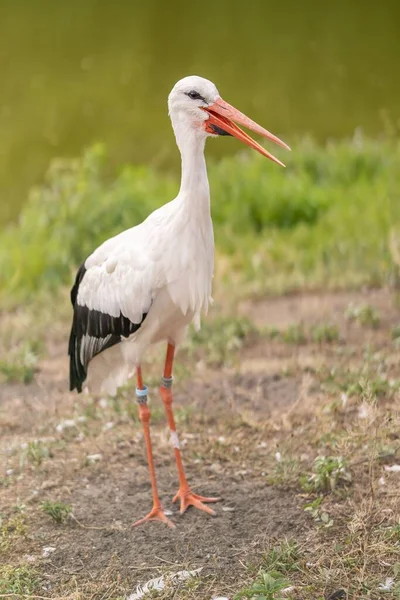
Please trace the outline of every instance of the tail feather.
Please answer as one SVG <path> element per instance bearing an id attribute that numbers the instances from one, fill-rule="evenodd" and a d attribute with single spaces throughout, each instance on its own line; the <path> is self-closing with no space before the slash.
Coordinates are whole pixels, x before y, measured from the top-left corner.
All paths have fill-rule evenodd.
<path id="1" fill-rule="evenodd" d="M 70 334 L 68 351 L 70 358 L 70 368 L 69 375 L 70 387 L 70 391 L 77 389 L 78 393 L 82 391 L 82 385 L 86 378 L 87 374 L 86 370 L 80 359 L 80 338 L 77 337 L 73 328 Z"/>
<path id="2" fill-rule="evenodd" d="M 119 344 L 111 347 L 105 351 L 95 356 L 90 362 L 88 366 L 87 381 L 88 390 L 92 393 L 96 394 L 115 395 L 118 388 L 126 383 L 132 371 L 132 362 L 127 362 L 122 349 L 123 344 Z"/>

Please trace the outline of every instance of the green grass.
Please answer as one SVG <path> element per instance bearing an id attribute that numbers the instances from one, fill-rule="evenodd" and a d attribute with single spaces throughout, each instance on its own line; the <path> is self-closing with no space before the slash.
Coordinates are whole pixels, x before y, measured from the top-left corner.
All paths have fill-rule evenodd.
<path id="1" fill-rule="evenodd" d="M 400 347 L 400 325 L 396 325 L 392 330 L 392 338 L 396 347 Z"/>
<path id="2" fill-rule="evenodd" d="M 72 506 L 56 501 L 47 500 L 42 503 L 40 507 L 43 512 L 52 518 L 55 522 L 60 524 L 65 522 L 72 511 Z"/>
<path id="3" fill-rule="evenodd" d="M 292 541 L 285 540 L 277 546 L 273 547 L 265 554 L 262 565 L 265 569 L 278 571 L 282 573 L 286 576 L 290 573 L 299 569 L 299 563 L 301 556 L 301 552 L 297 544 Z"/>
<path id="4" fill-rule="evenodd" d="M 307 138 L 295 144 L 286 169 L 277 168 L 258 155 L 247 153 L 209 165 L 216 242 L 219 253 L 230 256 L 229 278 L 235 269 L 253 292 L 276 292 L 321 286 L 340 287 L 379 284 L 391 281 L 397 268 L 394 256 L 400 221 L 400 143 L 390 139 L 334 142 L 322 148 Z M 17 224 L 0 233 L 0 299 L 3 305 L 14 305 L 20 300 L 28 300 L 40 289 L 54 289 L 65 283 L 70 285 L 76 266 L 103 240 L 141 221 L 153 209 L 174 197 L 178 189 L 177 180 L 143 166 L 126 166 L 113 177 L 106 178 L 106 156 L 102 146 L 94 146 L 76 160 L 59 160 L 52 163 L 43 186 L 33 189 Z"/>
<path id="5" fill-rule="evenodd" d="M 300 322 L 291 324 L 285 328 L 279 329 L 275 327 L 268 327 L 263 329 L 259 334 L 264 334 L 267 338 L 284 342 L 288 344 L 297 345 L 301 345 L 313 342 L 321 344 L 324 343 L 330 343 L 338 341 L 340 336 L 339 328 L 336 325 L 328 323 L 323 323 L 307 326 Z"/>
<path id="6" fill-rule="evenodd" d="M 368 364 L 364 364 L 361 368 L 353 370 L 351 369 L 331 369 L 328 373 L 322 372 L 321 377 L 322 389 L 326 392 L 336 394 L 338 389 L 350 397 L 357 397 L 365 400 L 365 392 L 367 389 L 369 396 L 378 401 L 382 398 L 392 398 L 400 389 L 400 380 L 388 378 L 384 373 L 379 372 L 376 368 L 372 369 Z"/>
<path id="7" fill-rule="evenodd" d="M 300 323 L 301 324 L 293 324 L 289 326 L 281 332 L 282 340 L 287 343 L 297 345 L 305 344 L 307 340 L 306 334 L 304 326 Z"/>
<path id="8" fill-rule="evenodd" d="M 38 586 L 39 582 L 39 575 L 37 571 L 31 567 L 26 565 L 24 566 L 15 567 L 7 566 L 0 566 L 0 596 L 2 595 L 12 597 L 16 599 L 18 598 L 30 596 L 34 593 Z"/>
<path id="9" fill-rule="evenodd" d="M 284 591 L 292 586 L 289 580 L 290 574 L 299 570 L 300 566 L 301 553 L 297 545 L 292 542 L 284 541 L 278 546 L 271 548 L 264 556 L 260 567 L 254 580 L 250 584 L 243 588 L 234 596 L 233 600 L 283 600 L 287 596 Z"/>
<path id="10" fill-rule="evenodd" d="M 15 540 L 25 536 L 27 533 L 27 529 L 25 521 L 24 516 L 20 514 L 16 514 L 18 515 L 6 519 L 0 516 L 0 551 L 8 551 L 12 544 Z"/>
<path id="11" fill-rule="evenodd" d="M 44 445 L 41 441 L 38 440 L 28 441 L 27 446 L 22 449 L 20 460 L 21 467 L 27 461 L 36 467 L 39 467 L 44 459 L 51 457 L 51 453 L 48 447 Z"/>
<path id="12" fill-rule="evenodd" d="M 346 459 L 342 457 L 322 456 L 318 456 L 314 462 L 312 473 L 308 476 L 303 476 L 301 479 L 302 488 L 307 492 L 326 493 L 333 491 L 340 485 L 347 485 L 351 483 L 352 477 L 348 468 L 348 464 Z"/>
<path id="13" fill-rule="evenodd" d="M 332 527 L 334 523 L 333 519 L 330 517 L 329 513 L 324 510 L 323 509 L 322 505 L 324 498 L 323 496 L 319 496 L 311 502 L 307 503 L 304 507 L 304 511 L 310 513 L 316 524 L 320 527 L 326 527 L 324 528 Z"/>
<path id="14" fill-rule="evenodd" d="M 20 346 L 8 353 L 6 357 L 0 359 L 0 382 L 2 378 L 5 382 L 18 382 L 26 384 L 30 383 L 33 379 L 36 371 L 38 359 L 38 343 L 27 341 Z"/>
<path id="15" fill-rule="evenodd" d="M 230 365 L 234 358 L 235 354 L 251 337 L 255 338 L 258 334 L 257 328 L 248 318 L 237 317 L 218 316 L 212 320 L 204 320 L 201 329 L 198 331 L 192 328 L 188 337 L 183 346 L 187 350 L 189 355 L 198 354 L 199 350 L 204 350 L 204 358 L 209 366 Z"/>
<path id="16" fill-rule="evenodd" d="M 322 324 L 314 326 L 311 330 L 311 338 L 314 342 L 321 343 L 329 343 L 334 342 L 339 340 L 339 330 L 337 326 L 332 324 Z"/>
<path id="17" fill-rule="evenodd" d="M 242 589 L 239 593 L 234 596 L 234 600 L 242 600 L 246 599 L 253 600 L 284 600 L 284 590 L 290 587 L 290 583 L 286 579 L 282 577 L 280 573 L 275 571 L 270 572 L 260 569 L 260 570 L 254 582 L 250 585 Z"/>
<path id="18" fill-rule="evenodd" d="M 350 304 L 347 309 L 345 314 L 347 318 L 351 321 L 355 321 L 362 326 L 375 328 L 379 327 L 381 319 L 379 313 L 376 308 L 370 305 L 366 304 L 362 305 L 358 305 Z"/>

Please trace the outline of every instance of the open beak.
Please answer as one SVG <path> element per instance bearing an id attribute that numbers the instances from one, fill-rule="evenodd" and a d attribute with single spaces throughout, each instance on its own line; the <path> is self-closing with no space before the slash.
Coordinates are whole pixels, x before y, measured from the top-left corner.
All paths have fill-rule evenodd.
<path id="1" fill-rule="evenodd" d="M 282 166 L 286 166 L 282 162 L 270 153 L 253 139 L 236 124 L 240 124 L 265 137 L 286 149 L 290 151 L 290 147 L 277 137 L 259 125 L 235 108 L 221 98 L 218 98 L 215 103 L 206 107 L 201 107 L 210 115 L 205 124 L 205 129 L 208 133 L 215 134 L 219 134 L 232 135 L 274 162 Z"/>

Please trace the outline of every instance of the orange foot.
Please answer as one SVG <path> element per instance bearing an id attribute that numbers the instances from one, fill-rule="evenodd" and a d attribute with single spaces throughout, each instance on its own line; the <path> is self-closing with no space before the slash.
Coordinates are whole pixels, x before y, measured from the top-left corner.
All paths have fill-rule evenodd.
<path id="1" fill-rule="evenodd" d="M 154 506 L 148 515 L 132 524 L 132 527 L 135 527 L 149 521 L 153 520 L 160 521 L 166 524 L 171 528 L 175 528 L 175 524 L 170 520 L 166 516 L 161 506 Z"/>
<path id="2" fill-rule="evenodd" d="M 202 510 L 211 515 L 214 516 L 216 515 L 215 511 L 206 505 L 206 503 L 212 503 L 217 502 L 222 499 L 218 497 L 203 497 L 194 493 L 188 488 L 186 489 L 179 489 L 179 490 L 173 499 L 173 503 L 180 499 L 180 513 L 182 514 L 186 511 L 189 506 L 193 506 L 198 509 Z"/>

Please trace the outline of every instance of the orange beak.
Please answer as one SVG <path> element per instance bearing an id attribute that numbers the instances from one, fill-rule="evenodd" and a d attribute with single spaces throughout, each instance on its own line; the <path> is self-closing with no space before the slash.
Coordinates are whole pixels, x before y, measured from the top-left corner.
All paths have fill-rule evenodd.
<path id="1" fill-rule="evenodd" d="M 291 148 L 277 137 L 259 125 L 225 101 L 221 98 L 218 98 L 215 103 L 207 107 L 201 107 L 210 115 L 205 124 L 205 129 L 209 134 L 232 135 L 274 162 L 282 166 L 286 166 L 282 162 L 270 153 L 253 139 L 235 123 L 238 123 L 265 137 L 270 140 L 288 150 Z"/>

